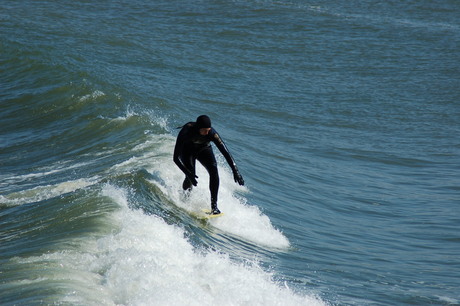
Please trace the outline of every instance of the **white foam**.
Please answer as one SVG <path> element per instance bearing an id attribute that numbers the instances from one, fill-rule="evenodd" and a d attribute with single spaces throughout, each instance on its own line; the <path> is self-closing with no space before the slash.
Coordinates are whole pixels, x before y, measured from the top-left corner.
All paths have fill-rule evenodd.
<path id="1" fill-rule="evenodd" d="M 99 90 L 96 90 L 90 94 L 85 95 L 79 98 L 79 102 L 83 102 L 92 99 L 90 100 L 95 100 L 100 97 L 105 96 L 105 93 Z"/>
<path id="2" fill-rule="evenodd" d="M 108 184 L 102 188 L 101 195 L 118 206 L 118 211 L 112 212 L 99 221 L 108 225 L 104 233 L 96 233 L 82 237 L 80 243 L 72 243 L 79 247 L 28 258 L 14 258 L 16 262 L 26 267 L 30 266 L 29 279 L 22 279 L 23 283 L 38 283 L 42 286 L 55 287 L 57 282 L 62 295 L 57 302 L 86 305 L 326 305 L 323 301 L 313 294 L 296 294 L 285 285 L 277 283 L 270 272 L 265 271 L 255 262 L 240 263 L 232 261 L 228 255 L 208 250 L 196 250 L 185 237 L 184 230 L 174 225 L 169 225 L 159 217 L 146 215 L 142 211 L 129 209 L 128 191 Z"/>
<path id="3" fill-rule="evenodd" d="M 440 295 L 436 296 L 441 302 L 444 302 L 448 304 L 449 305 L 457 305 L 459 304 L 459 300 L 458 300 L 454 298 L 443 296 L 438 296 Z"/>
<path id="4" fill-rule="evenodd" d="M 68 160 L 66 161 L 61 161 L 57 163 L 50 166 L 40 168 L 40 171 L 30 173 L 22 175 L 10 176 L 12 175 L 0 175 L 0 186 L 6 186 L 16 184 L 22 182 L 53 175 L 67 171 L 71 169 L 75 169 L 79 168 L 83 166 L 89 165 L 93 162 L 77 163 L 73 162 L 75 161 Z"/>
<path id="5" fill-rule="evenodd" d="M 98 240 L 97 245 L 96 258 L 81 253 L 80 270 L 89 267 L 91 271 L 104 271 L 103 278 L 98 285 L 102 284 L 105 292 L 104 296 L 111 296 L 114 304 L 147 305 L 309 305 L 325 305 L 320 299 L 313 296 L 304 296 L 296 295 L 284 286 L 279 286 L 272 278 L 271 274 L 263 270 L 255 263 L 244 264 L 232 262 L 227 255 L 215 252 L 197 253 L 191 244 L 184 237 L 184 231 L 177 226 L 169 225 L 158 217 L 146 215 L 140 211 L 129 210 L 126 192 L 107 184 L 101 194 L 109 197 L 120 205 L 121 209 L 114 217 L 115 224 L 122 230 Z"/>
<path id="6" fill-rule="evenodd" d="M 126 121 L 134 117 L 147 117 L 150 122 L 153 126 L 158 126 L 166 130 L 168 126 L 168 121 L 166 117 L 162 117 L 157 115 L 154 111 L 150 110 L 143 110 L 145 109 L 136 110 L 136 108 L 128 105 L 123 115 L 113 118 L 111 118 L 100 115 L 99 118 L 112 121 Z M 146 135 L 150 131 L 145 131 Z"/>
<path id="7" fill-rule="evenodd" d="M 9 206 L 13 206 L 20 205 L 33 202 L 43 201 L 49 199 L 84 188 L 94 184 L 98 182 L 98 178 L 94 177 L 89 179 L 85 178 L 75 180 L 67 181 L 60 183 L 52 185 L 39 186 L 34 188 L 17 192 L 11 193 L 5 196 L 0 196 L 0 203 Z"/>

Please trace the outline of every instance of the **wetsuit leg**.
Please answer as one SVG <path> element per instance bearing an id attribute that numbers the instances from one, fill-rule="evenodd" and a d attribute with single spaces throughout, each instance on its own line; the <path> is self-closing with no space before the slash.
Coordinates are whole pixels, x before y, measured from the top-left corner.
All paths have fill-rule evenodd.
<path id="1" fill-rule="evenodd" d="M 209 185 L 211 196 L 211 203 L 212 209 L 217 208 L 218 193 L 219 185 L 219 177 L 217 163 L 211 147 L 210 146 L 203 149 L 198 153 L 197 158 L 201 164 L 205 167 L 210 176 Z"/>

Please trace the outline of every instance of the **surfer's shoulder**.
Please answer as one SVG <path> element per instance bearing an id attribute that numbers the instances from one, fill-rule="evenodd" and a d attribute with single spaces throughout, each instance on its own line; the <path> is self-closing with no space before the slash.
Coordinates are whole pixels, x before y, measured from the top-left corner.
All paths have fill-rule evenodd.
<path id="1" fill-rule="evenodd" d="M 182 126 L 177 127 L 177 129 L 190 128 L 192 128 L 195 124 L 195 122 L 189 122 L 187 123 Z"/>

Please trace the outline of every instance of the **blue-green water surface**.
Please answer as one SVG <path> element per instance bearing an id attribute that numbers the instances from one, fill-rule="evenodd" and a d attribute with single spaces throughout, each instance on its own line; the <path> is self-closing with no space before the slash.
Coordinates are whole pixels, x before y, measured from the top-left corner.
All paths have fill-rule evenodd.
<path id="1" fill-rule="evenodd" d="M 287 1 L 147 1 L 143 0 L 97 1 L 18 1 L 2 0 L 0 10 L 0 305 L 70 304 L 75 305 L 456 305 L 460 303 L 460 17 L 459 1 Z M 225 216 L 207 221 L 196 216 L 209 205 L 208 177 L 203 167 L 198 167 L 199 184 L 189 195 L 181 191 L 183 176 L 171 159 L 178 127 L 202 114 L 207 114 L 231 151 L 246 182 L 246 187 L 236 186 L 228 166 L 217 150 L 221 179 L 219 205 Z"/>

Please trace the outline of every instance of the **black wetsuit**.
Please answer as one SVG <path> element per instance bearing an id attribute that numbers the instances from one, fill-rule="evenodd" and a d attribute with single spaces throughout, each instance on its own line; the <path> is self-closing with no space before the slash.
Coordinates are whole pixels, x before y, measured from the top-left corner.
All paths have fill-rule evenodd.
<path id="1" fill-rule="evenodd" d="M 190 122 L 183 126 L 177 138 L 173 158 L 178 167 L 183 171 L 186 176 L 183 185 L 183 189 L 190 189 L 192 185 L 196 185 L 196 181 L 195 164 L 197 159 L 206 169 L 210 176 L 209 186 L 211 195 L 211 205 L 214 210 L 217 206 L 219 183 L 219 177 L 217 164 L 210 142 L 212 141 L 223 155 L 231 168 L 233 172 L 235 181 L 244 186 L 244 181 L 239 173 L 236 165 L 226 146 L 214 128 L 211 128 L 207 135 L 201 135 L 195 122 Z"/>

